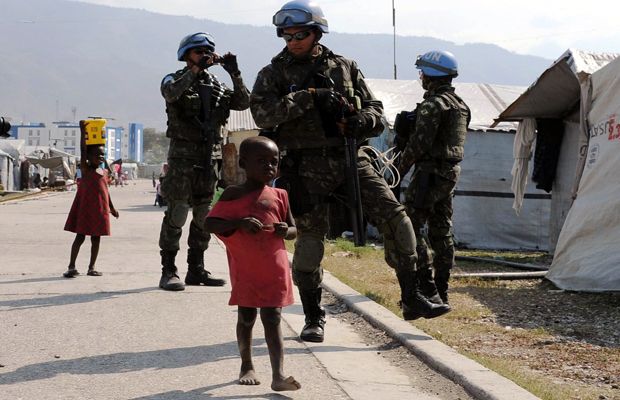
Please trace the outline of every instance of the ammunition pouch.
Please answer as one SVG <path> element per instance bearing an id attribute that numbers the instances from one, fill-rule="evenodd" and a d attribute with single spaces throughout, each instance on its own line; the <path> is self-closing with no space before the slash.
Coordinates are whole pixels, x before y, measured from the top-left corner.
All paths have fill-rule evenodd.
<path id="1" fill-rule="evenodd" d="M 291 212 L 294 217 L 300 216 L 313 210 L 316 205 L 322 203 L 326 196 L 319 195 L 310 193 L 304 183 L 303 178 L 298 174 L 299 166 L 299 157 L 296 155 L 290 156 L 286 155 L 281 162 L 281 176 L 275 180 L 275 187 L 286 190 L 288 194 Z"/>
<path id="2" fill-rule="evenodd" d="M 415 109 L 414 111 L 402 111 L 398 113 L 395 119 L 394 126 L 394 130 L 396 134 L 395 143 L 398 150 L 402 151 L 405 147 L 410 135 L 415 129 L 416 120 L 417 116 Z"/>

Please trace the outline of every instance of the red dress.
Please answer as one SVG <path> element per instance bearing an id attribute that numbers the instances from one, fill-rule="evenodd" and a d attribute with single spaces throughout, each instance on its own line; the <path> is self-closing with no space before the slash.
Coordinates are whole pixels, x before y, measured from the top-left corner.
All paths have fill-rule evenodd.
<path id="1" fill-rule="evenodd" d="M 226 245 L 232 291 L 228 305 L 259 308 L 266 307 L 283 307 L 293 303 L 292 281 L 287 252 L 282 238 L 276 235 L 272 229 L 253 234 L 242 230 L 237 230 L 229 236 L 217 235 Z M 219 200 L 207 216 L 224 219 L 238 219 L 250 216 L 257 218 L 265 225 L 270 225 L 276 222 L 286 221 L 288 209 L 288 200 L 287 191 L 266 186 L 262 189 L 252 192 L 238 199 L 227 201 Z"/>
<path id="2" fill-rule="evenodd" d="M 95 236 L 105 236 L 110 235 L 110 219 L 109 194 L 106 179 L 101 169 L 94 170 L 88 169 L 82 176 L 78 184 L 78 189 L 65 225 L 64 230 L 80 234 Z"/>

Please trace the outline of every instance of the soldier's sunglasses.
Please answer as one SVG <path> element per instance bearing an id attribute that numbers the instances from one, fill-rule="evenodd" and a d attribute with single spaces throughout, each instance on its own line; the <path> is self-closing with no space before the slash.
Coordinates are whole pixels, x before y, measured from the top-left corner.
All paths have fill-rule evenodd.
<path id="1" fill-rule="evenodd" d="M 300 41 L 306 39 L 311 34 L 311 30 L 307 30 L 303 31 L 300 31 L 293 34 L 289 34 L 285 33 L 282 34 L 282 38 L 287 42 L 289 42 L 293 40 Z"/>

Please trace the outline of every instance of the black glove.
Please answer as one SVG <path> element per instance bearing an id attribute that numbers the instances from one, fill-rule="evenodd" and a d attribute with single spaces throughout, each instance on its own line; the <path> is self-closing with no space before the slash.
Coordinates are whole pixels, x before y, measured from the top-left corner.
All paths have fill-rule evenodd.
<path id="1" fill-rule="evenodd" d="M 351 137 L 360 138 L 364 137 L 367 130 L 367 120 L 365 116 L 359 112 L 357 112 L 352 115 L 346 118 L 346 123 L 344 129 L 344 136 Z"/>
<path id="2" fill-rule="evenodd" d="M 313 94 L 314 98 L 315 106 L 322 112 L 333 117 L 340 118 L 343 108 L 343 103 L 342 96 L 337 93 L 331 89 L 319 88 L 314 90 Z"/>
<path id="3" fill-rule="evenodd" d="M 237 56 L 229 52 L 222 56 L 219 61 L 224 69 L 226 71 L 230 74 L 236 74 L 240 73 L 237 61 Z"/>

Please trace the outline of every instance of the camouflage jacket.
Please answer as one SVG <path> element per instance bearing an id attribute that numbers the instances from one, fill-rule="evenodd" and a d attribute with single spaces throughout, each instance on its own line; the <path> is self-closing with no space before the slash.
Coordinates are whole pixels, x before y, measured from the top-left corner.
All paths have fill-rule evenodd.
<path id="1" fill-rule="evenodd" d="M 232 76 L 234 90 L 231 90 L 218 80 L 216 76 L 206 70 L 197 75 L 187 67 L 174 73 L 165 76 L 161 84 L 161 92 L 166 102 L 166 110 L 168 117 L 168 126 L 166 134 L 171 140 L 168 158 L 187 159 L 203 159 L 211 149 L 208 148 L 202 121 L 206 119 L 202 114 L 202 106 L 199 94 L 199 85 L 205 85 L 210 87 L 211 93 L 210 111 L 206 118 L 207 133 L 215 137 L 214 143 L 219 142 L 222 126 L 226 124 L 230 110 L 243 110 L 249 108 L 249 91 L 245 86 L 240 75 Z"/>
<path id="2" fill-rule="evenodd" d="M 443 84 L 429 89 L 424 95 L 424 101 L 417 106 L 417 117 L 415 128 L 409 134 L 407 144 L 402 154 L 400 171 L 408 171 L 414 163 L 417 169 L 421 169 L 438 174 L 448 179 L 456 180 L 457 164 L 463 159 L 464 145 L 467 128 L 471 118 L 470 110 L 461 98 L 456 94 L 453 86 L 449 84 Z"/>
<path id="3" fill-rule="evenodd" d="M 265 129 L 275 129 L 277 133 L 277 141 L 281 149 L 303 149 L 336 146 L 345 142 L 339 134 L 331 135 L 325 127 L 319 110 L 308 88 L 332 88 L 346 97 L 352 93 L 361 100 L 361 112 L 370 121 L 368 130 L 364 136 L 369 137 L 378 135 L 383 129 L 381 118 L 383 107 L 381 102 L 376 99 L 366 84 L 363 75 L 355 62 L 335 54 L 324 46 L 320 46 L 319 56 L 307 59 L 296 59 L 285 49 L 271 60 L 271 64 L 265 67 L 259 72 L 252 91 L 250 105 L 253 117 L 258 126 Z"/>

